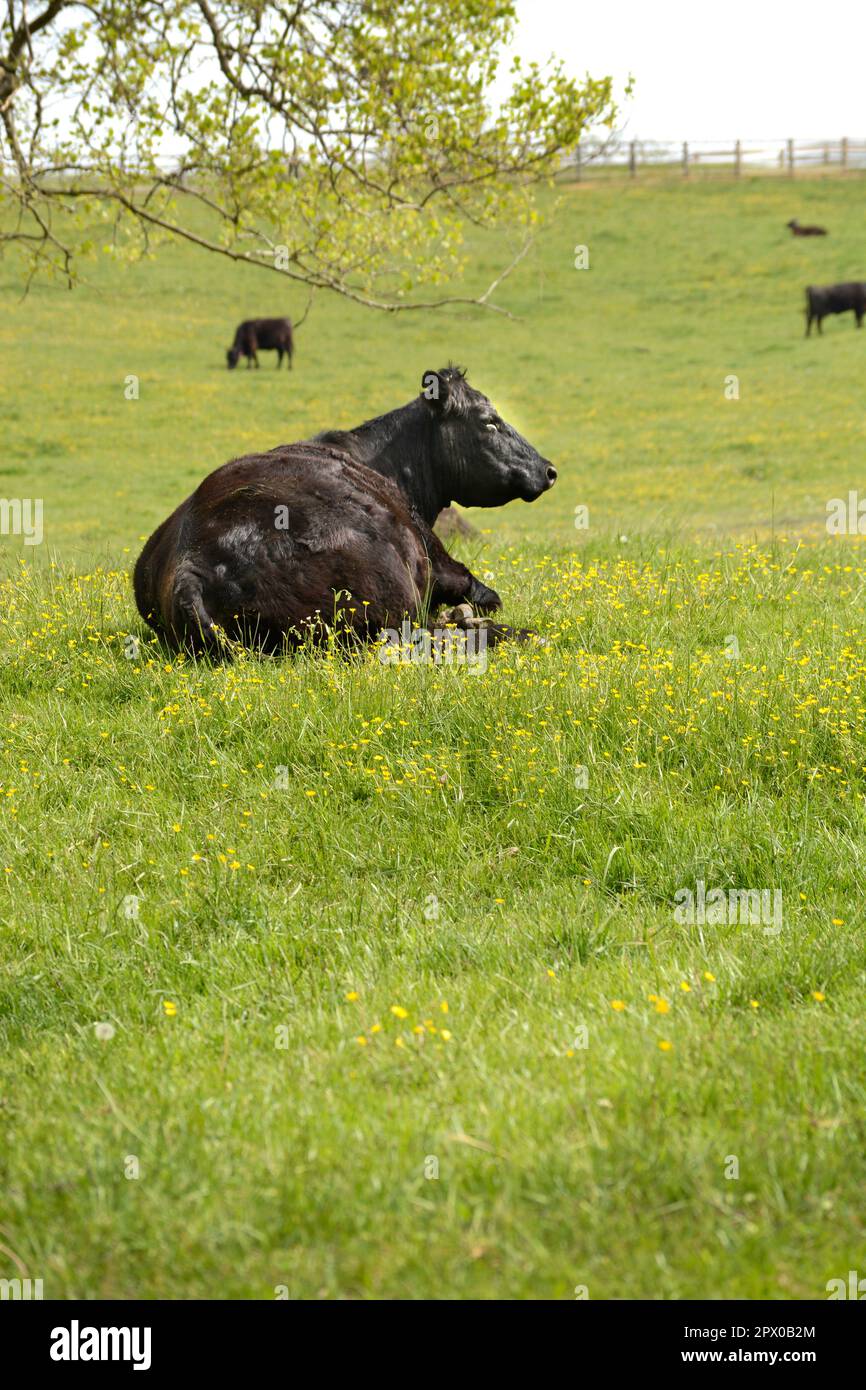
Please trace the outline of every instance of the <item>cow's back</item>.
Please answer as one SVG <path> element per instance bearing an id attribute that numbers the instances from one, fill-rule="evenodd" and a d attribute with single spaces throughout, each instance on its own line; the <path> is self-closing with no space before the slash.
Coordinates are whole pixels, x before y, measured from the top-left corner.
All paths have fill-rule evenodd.
<path id="1" fill-rule="evenodd" d="M 136 568 L 136 596 L 142 616 L 162 628 L 174 645 L 204 646 L 215 625 L 233 637 L 276 649 L 285 637 L 292 641 L 321 622 L 341 624 L 366 638 L 419 612 L 429 568 L 424 541 L 403 493 L 394 483 L 334 448 L 312 441 L 234 460 L 209 475 L 148 542 Z"/>
<path id="2" fill-rule="evenodd" d="M 290 321 L 285 317 L 275 319 L 256 319 L 246 321 L 239 326 L 238 333 L 243 335 L 243 343 L 253 344 L 262 349 L 281 349 L 292 352 L 292 330 Z"/>
<path id="3" fill-rule="evenodd" d="M 282 349 L 291 355 L 293 350 L 293 330 L 289 318 L 260 318 L 242 321 L 237 327 L 234 340 L 234 347 L 245 353 L 259 348 L 266 349 Z"/>

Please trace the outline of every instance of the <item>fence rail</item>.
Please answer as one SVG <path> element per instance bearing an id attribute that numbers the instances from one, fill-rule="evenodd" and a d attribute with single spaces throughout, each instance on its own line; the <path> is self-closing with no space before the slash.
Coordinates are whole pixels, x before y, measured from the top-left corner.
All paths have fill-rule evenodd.
<path id="1" fill-rule="evenodd" d="M 780 174 L 789 178 L 805 171 L 812 175 L 854 174 L 866 172 L 866 139 L 838 138 L 834 139 L 751 141 L 659 141 L 614 135 L 605 140 L 586 139 L 562 166 L 562 177 L 578 181 L 606 176 L 636 178 L 648 172 L 679 173 L 683 178 L 710 175 L 740 177 L 746 174 Z"/>

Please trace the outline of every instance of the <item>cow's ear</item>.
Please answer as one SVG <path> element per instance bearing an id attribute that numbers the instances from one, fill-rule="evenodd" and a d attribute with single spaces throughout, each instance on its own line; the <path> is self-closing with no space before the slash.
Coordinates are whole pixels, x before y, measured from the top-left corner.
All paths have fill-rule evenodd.
<path id="1" fill-rule="evenodd" d="M 421 387 L 421 394 L 432 413 L 445 412 L 449 405 L 449 395 L 450 389 L 448 379 L 438 372 L 433 370 L 423 372 Z"/>

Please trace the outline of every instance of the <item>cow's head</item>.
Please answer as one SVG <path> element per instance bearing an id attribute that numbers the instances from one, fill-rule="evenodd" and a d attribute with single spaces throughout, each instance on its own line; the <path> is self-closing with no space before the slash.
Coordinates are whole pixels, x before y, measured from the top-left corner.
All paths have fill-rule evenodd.
<path id="1" fill-rule="evenodd" d="M 451 499 L 464 506 L 499 506 L 517 498 L 530 502 L 554 485 L 557 475 L 556 469 L 515 429 L 501 418 L 486 396 L 469 386 L 462 371 L 454 366 L 442 370 L 424 372 L 421 396 L 436 426 L 434 461 Z"/>
<path id="2" fill-rule="evenodd" d="M 228 349 L 226 354 L 227 360 L 227 365 L 229 369 L 234 369 L 236 366 L 240 356 L 240 350 L 234 346 Z"/>

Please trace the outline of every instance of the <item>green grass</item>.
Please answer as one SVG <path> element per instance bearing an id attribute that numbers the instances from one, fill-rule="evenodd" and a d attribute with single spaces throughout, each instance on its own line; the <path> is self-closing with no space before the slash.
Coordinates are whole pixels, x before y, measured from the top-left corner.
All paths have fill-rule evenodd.
<path id="1" fill-rule="evenodd" d="M 225 372 L 222 353 L 241 315 L 296 307 L 268 281 L 174 248 L 133 267 L 93 266 L 91 283 L 72 294 L 40 286 L 20 305 L 10 264 L 3 278 L 0 495 L 45 498 L 45 546 L 0 538 L 0 910 L 2 1065 L 0 1084 L 0 1276 L 42 1277 L 47 1297 L 332 1297 L 570 1297 L 584 1284 L 591 1298 L 825 1298 L 825 1283 L 862 1263 L 865 1117 L 863 920 L 866 669 L 863 542 L 824 538 L 825 503 L 862 481 L 864 337 L 843 318 L 803 341 L 802 285 L 864 276 L 859 182 L 744 181 L 739 185 L 574 188 L 504 298 L 521 317 L 372 317 L 323 300 L 300 333 L 294 374 Z M 359 419 L 410 397 L 424 369 L 455 358 L 561 470 L 560 484 L 538 504 L 472 515 L 483 534 L 460 550 L 503 594 L 507 619 L 537 626 L 549 644 L 496 650 L 485 675 L 320 656 L 213 667 L 167 657 L 136 618 L 127 572 L 145 535 L 206 471 L 231 455 Z M 710 886 L 783 890 L 783 927 L 678 925 L 673 895 L 701 878 Z M 788 241 L 783 222 L 819 216 L 833 234 L 816 246 Z M 485 240 L 473 248 L 470 279 L 481 286 L 503 248 Z M 573 247 L 590 245 L 591 270 L 573 270 Z M 125 374 L 140 376 L 140 400 L 123 400 Z M 589 530 L 573 529 L 575 505 L 590 506 Z M 740 376 L 740 400 L 724 400 L 728 374 Z"/>

